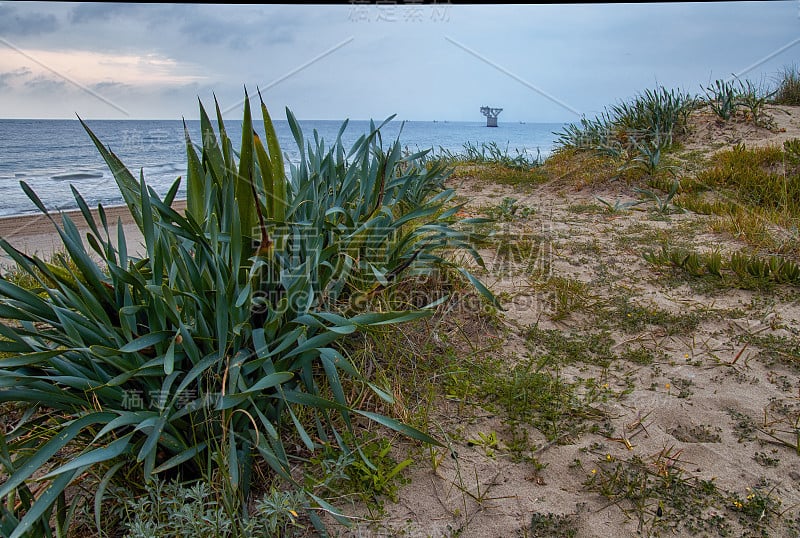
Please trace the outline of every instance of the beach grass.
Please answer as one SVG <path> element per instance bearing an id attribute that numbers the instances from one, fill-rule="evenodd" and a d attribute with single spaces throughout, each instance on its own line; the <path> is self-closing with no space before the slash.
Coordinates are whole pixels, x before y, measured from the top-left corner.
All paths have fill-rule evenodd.
<path id="1" fill-rule="evenodd" d="M 773 101 L 775 104 L 796 106 L 800 106 L 800 72 L 796 65 L 785 66 L 782 71 L 777 75 L 775 83 L 777 87 L 774 93 Z"/>

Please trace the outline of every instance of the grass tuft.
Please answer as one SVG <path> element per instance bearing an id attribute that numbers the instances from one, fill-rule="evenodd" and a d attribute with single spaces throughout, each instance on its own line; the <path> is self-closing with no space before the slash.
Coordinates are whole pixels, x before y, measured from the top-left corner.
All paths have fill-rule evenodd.
<path id="1" fill-rule="evenodd" d="M 800 214 L 800 178 L 787 176 L 783 167 L 784 151 L 781 147 L 746 148 L 742 145 L 737 145 L 733 149 L 722 152 L 715 157 L 713 165 L 697 175 L 697 180 L 712 187 L 732 190 L 738 200 L 752 207 L 761 207 L 784 210 L 792 214 Z"/>
<path id="2" fill-rule="evenodd" d="M 800 106 L 800 71 L 796 65 L 785 66 L 778 75 L 776 80 L 777 88 L 774 93 L 773 102 L 779 105 Z"/>
<path id="3" fill-rule="evenodd" d="M 542 162 L 541 154 L 538 148 L 535 156 L 528 150 L 515 148 L 513 156 L 509 151 L 509 147 L 502 148 L 494 141 L 490 142 L 474 143 L 469 141 L 464 143 L 462 152 L 455 152 L 440 147 L 440 153 L 432 158 L 441 160 L 450 164 L 460 163 L 479 164 L 492 164 L 518 170 L 528 170 L 541 166 Z"/>

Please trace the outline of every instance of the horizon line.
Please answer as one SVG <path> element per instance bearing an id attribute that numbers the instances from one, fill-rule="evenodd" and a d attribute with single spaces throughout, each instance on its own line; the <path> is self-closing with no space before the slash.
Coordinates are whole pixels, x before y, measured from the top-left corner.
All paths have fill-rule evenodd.
<path id="1" fill-rule="evenodd" d="M 200 118 L 137 118 L 130 117 L 126 118 L 81 118 L 85 121 L 175 121 L 180 122 L 184 120 L 189 121 L 200 121 Z M 448 122 L 459 123 L 484 123 L 485 119 L 466 120 L 462 119 L 418 119 L 414 118 L 402 119 L 395 118 L 390 123 L 414 122 L 425 123 L 444 123 Z M 79 121 L 77 118 L 19 117 L 0 117 L 0 121 Z M 507 124 L 562 124 L 571 122 L 565 120 L 557 121 L 545 121 L 518 119 L 511 119 L 503 121 L 498 119 L 498 125 Z M 372 121 L 378 122 L 385 121 L 374 118 L 342 118 L 338 119 L 310 118 L 297 118 L 298 121 L 329 121 L 334 122 L 355 121 L 361 122 Z M 226 121 L 241 121 L 241 118 L 222 118 Z M 278 121 L 287 122 L 287 119 L 273 119 L 273 121 Z"/>

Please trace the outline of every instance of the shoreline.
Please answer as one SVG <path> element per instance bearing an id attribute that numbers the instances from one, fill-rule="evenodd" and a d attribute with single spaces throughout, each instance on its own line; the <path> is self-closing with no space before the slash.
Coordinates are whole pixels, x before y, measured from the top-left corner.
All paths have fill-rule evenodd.
<path id="1" fill-rule="evenodd" d="M 0 237 L 8 241 L 11 245 L 27 254 L 46 257 L 61 249 L 63 245 L 52 222 L 42 213 L 0 217 Z M 110 229 L 115 230 L 117 221 L 121 220 L 126 238 L 126 242 L 129 252 L 139 255 L 143 252 L 142 245 L 143 238 L 126 205 L 103 206 L 108 220 Z M 50 214 L 60 226 L 59 218 L 62 214 L 69 216 L 82 233 L 89 230 L 79 209 L 50 212 Z M 0 251 L 0 268 L 13 264 L 13 260 L 4 251 Z M 186 199 L 173 202 L 173 208 L 182 212 L 186 207 Z M 99 221 L 97 208 L 93 208 L 90 213 Z"/>

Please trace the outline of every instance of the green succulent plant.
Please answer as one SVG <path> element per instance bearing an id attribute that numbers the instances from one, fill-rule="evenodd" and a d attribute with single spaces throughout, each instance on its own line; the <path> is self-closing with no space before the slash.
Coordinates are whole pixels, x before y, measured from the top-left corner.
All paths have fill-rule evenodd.
<path id="1" fill-rule="evenodd" d="M 223 477 L 225 512 L 245 518 L 254 465 L 263 461 L 288 487 L 302 488 L 291 475 L 291 454 L 284 441 L 289 437 L 312 452 L 324 446 L 352 452 L 344 439 L 356 414 L 429 444 L 438 444 L 431 436 L 378 413 L 354 408 L 346 398 L 346 383 L 366 385 L 383 400 L 392 401 L 389 391 L 367 380 L 349 359 L 343 342 L 354 332 L 429 316 L 430 310 L 371 308 L 384 290 L 409 275 L 446 263 L 446 249 L 463 248 L 478 257 L 451 201 L 454 192 L 442 189 L 447 169 L 421 163 L 424 153 L 401 157 L 399 139 L 383 151 L 379 127 L 374 125 L 346 152 L 339 135 L 329 150 L 317 136 L 307 146 L 298 122 L 287 109 L 287 119 L 302 156 L 287 175 L 272 120 L 261 100 L 265 144 L 255 130 L 246 94 L 239 151 L 235 151 L 217 106 L 217 132 L 200 104 L 202 143 L 196 148 L 187 133 L 187 210 L 183 215 L 172 208 L 180 178 L 163 197 L 138 178 L 81 122 L 111 170 L 143 239 L 143 256 L 128 252 L 123 224 L 109 222 L 101 205 L 96 219 L 77 190 L 72 190 L 88 230 L 84 238 L 69 215 L 62 215 L 60 224 L 25 183 L 21 187 L 54 225 L 66 251 L 63 262 L 47 263 L 0 239 L 0 246 L 39 286 L 31 291 L 0 278 L 0 382 L 0 402 L 16 402 L 28 407 L 21 420 L 0 438 L 0 463 L 7 478 L 0 487 L 0 537 L 63 535 L 80 495 L 67 508 L 65 489 L 89 470 L 102 477 L 93 502 L 98 528 L 104 491 L 112 481 L 139 475 L 146 483 L 173 474 L 187 481 Z M 336 514 L 334 508 L 309 491 L 306 503 Z M 470 274 L 460 270 L 491 302 L 492 294 Z M 322 528 L 319 518 L 309 509 L 313 523 Z"/>

